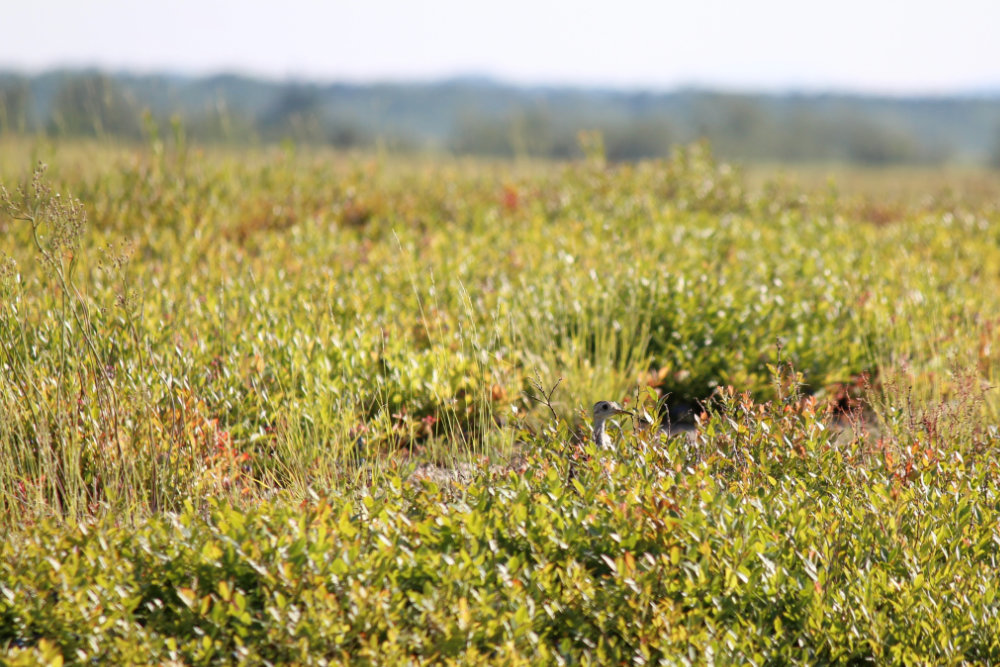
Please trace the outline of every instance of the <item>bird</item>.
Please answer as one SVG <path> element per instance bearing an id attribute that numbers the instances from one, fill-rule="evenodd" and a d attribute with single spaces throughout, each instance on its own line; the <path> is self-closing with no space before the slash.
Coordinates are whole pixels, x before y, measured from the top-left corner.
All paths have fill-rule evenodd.
<path id="1" fill-rule="evenodd" d="M 610 450 L 614 448 L 611 438 L 605 430 L 605 422 L 610 418 L 622 414 L 632 415 L 632 412 L 624 409 L 617 403 L 613 401 L 599 401 L 593 405 L 593 436 L 595 444 L 603 449 Z"/>
<path id="2" fill-rule="evenodd" d="M 614 448 L 611 438 L 605 430 L 605 421 L 612 417 L 623 414 L 631 416 L 636 431 L 644 439 L 654 436 L 664 436 L 668 437 L 680 434 L 684 434 L 689 441 L 695 439 L 695 429 L 693 425 L 684 423 L 678 424 L 668 422 L 660 423 L 644 410 L 638 413 L 625 409 L 615 401 L 598 401 L 593 408 L 593 435 L 595 444 L 604 449 L 610 450 Z"/>

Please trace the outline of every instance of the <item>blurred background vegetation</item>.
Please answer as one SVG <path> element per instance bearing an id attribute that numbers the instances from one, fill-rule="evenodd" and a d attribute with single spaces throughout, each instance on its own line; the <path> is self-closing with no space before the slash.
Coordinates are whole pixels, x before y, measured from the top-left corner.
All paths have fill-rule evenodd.
<path id="1" fill-rule="evenodd" d="M 467 78 L 422 84 L 319 84 L 273 81 L 228 74 L 201 78 L 169 75 L 108 74 L 94 70 L 57 70 L 31 76 L 0 71 L 0 134 L 143 139 L 145 112 L 160 123 L 172 118 L 181 120 L 189 137 L 198 142 L 253 145 L 284 141 L 344 148 L 379 148 L 396 152 L 440 152 L 507 157 L 569 158 L 579 156 L 578 132 L 597 129 L 603 136 L 607 158 L 614 161 L 664 157 L 673 146 L 707 138 L 719 157 L 747 162 L 941 165 L 952 164 L 1000 167 L 1000 94 L 986 94 L 949 97 L 881 97 L 840 94 L 801 94 L 724 93 L 692 88 L 658 93 L 575 88 L 516 87 L 487 79 Z"/>

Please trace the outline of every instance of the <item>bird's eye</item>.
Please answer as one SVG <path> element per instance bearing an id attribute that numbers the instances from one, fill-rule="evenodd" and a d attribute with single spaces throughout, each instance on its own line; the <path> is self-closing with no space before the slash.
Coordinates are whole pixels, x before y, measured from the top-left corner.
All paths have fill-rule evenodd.
<path id="1" fill-rule="evenodd" d="M 601 407 L 602 410 L 606 410 L 610 407 L 608 403 L 607 402 L 603 402 L 600 407 Z"/>

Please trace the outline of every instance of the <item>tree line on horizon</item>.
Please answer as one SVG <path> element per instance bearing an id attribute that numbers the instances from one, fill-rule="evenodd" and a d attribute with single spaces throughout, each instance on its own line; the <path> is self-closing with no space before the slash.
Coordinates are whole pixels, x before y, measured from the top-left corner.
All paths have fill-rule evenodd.
<path id="1" fill-rule="evenodd" d="M 398 152 L 433 151 L 504 157 L 572 158 L 579 155 L 579 132 L 600 131 L 608 160 L 634 160 L 666 156 L 674 145 L 707 138 L 720 157 L 751 162 L 845 162 L 863 164 L 940 164 L 948 162 L 1000 165 L 1000 94 L 944 98 L 894 98 L 851 95 L 730 93 L 690 89 L 660 93 L 571 88 L 524 88 L 476 78 L 422 84 L 318 84 L 270 81 L 235 75 L 194 78 L 181 76 L 112 74 L 96 71 L 55 71 L 31 76 L 0 72 L 0 134 L 43 134 L 60 137 L 109 137 L 141 141 L 149 133 L 143 117 L 160 121 L 179 119 L 188 138 L 202 143 L 255 144 L 284 141 L 349 149 L 380 148 Z"/>

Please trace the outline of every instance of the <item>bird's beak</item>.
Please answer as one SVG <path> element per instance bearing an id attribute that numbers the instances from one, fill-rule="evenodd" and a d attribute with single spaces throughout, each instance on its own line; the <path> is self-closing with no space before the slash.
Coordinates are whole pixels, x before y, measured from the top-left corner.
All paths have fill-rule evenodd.
<path id="1" fill-rule="evenodd" d="M 632 416 L 635 414 L 631 411 L 624 409 L 617 409 L 615 414 L 626 414 Z"/>

